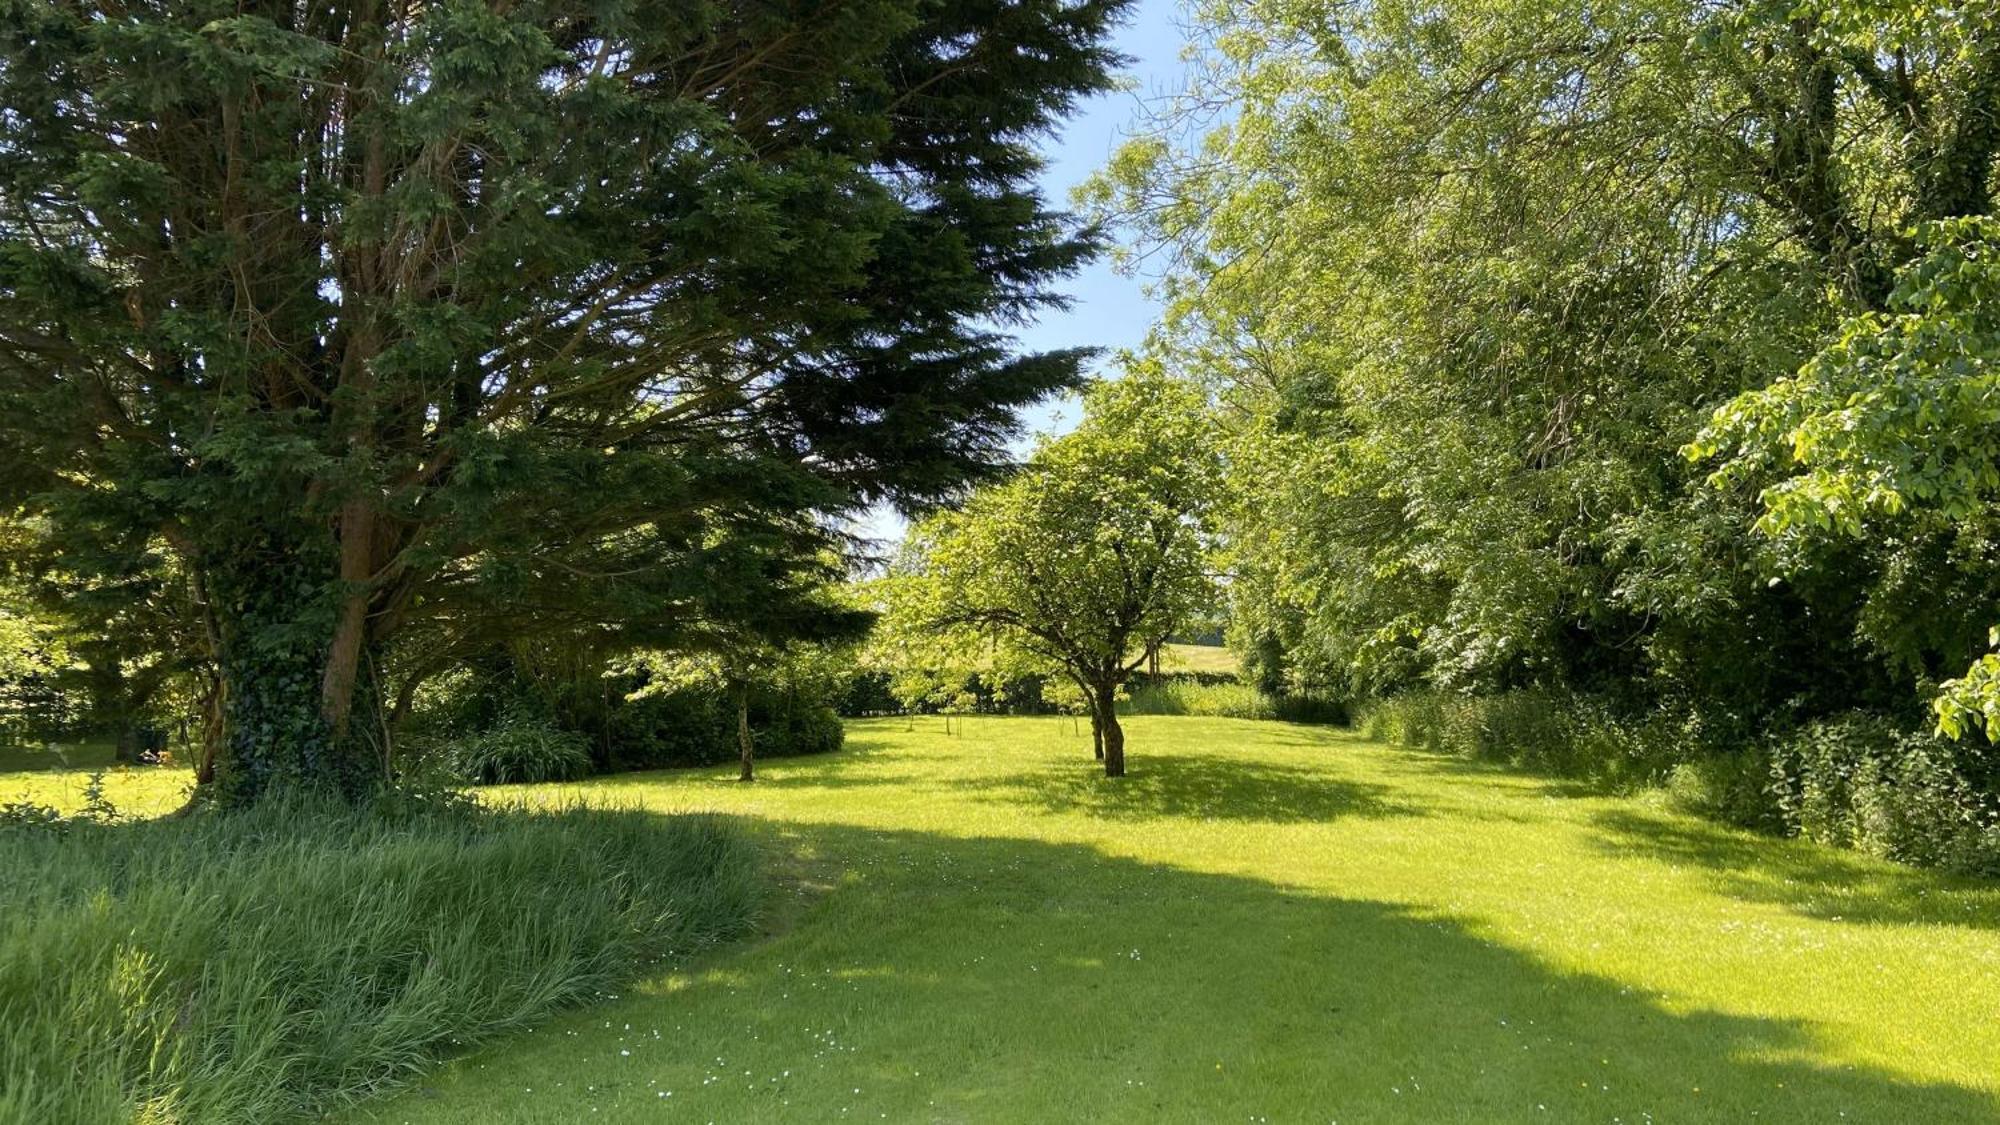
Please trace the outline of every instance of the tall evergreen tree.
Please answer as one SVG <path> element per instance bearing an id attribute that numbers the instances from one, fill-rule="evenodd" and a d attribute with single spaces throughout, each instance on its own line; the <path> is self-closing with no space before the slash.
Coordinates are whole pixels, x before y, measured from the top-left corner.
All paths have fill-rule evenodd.
<path id="1" fill-rule="evenodd" d="M 879 500 L 914 508 L 947 496 L 999 457 L 1016 408 L 1075 380 L 1076 354 L 1018 355 L 999 329 L 1056 300 L 1046 288 L 1094 247 L 1034 190 L 1031 137 L 1107 78 L 1106 31 L 1127 0 L 728 0 L 678 4 L 368 0 L 0 3 L 0 498 L 63 527 L 123 523 L 138 549 L 171 548 L 193 576 L 227 701 L 220 783 L 236 802 L 297 783 L 362 793 L 380 778 L 382 670 L 388 648 L 410 628 L 662 630 L 813 561 L 832 536 L 827 515 Z"/>

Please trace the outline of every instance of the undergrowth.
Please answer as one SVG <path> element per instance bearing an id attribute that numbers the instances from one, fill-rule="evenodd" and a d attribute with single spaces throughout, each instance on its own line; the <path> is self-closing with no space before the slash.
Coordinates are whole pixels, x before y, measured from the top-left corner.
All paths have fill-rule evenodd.
<path id="1" fill-rule="evenodd" d="M 492 811 L 457 802 L 402 798 L 365 811 L 298 803 L 234 814 L 196 813 L 168 820 L 123 822 L 105 813 L 72 817 L 17 804 L 0 816 L 0 1102 L 0 1122 L 269 1122 L 315 1115 L 408 1079 L 440 1056 L 617 988 L 650 966 L 747 932 L 759 901 L 759 859 L 749 838 L 717 818 L 575 808 L 556 812 Z"/>

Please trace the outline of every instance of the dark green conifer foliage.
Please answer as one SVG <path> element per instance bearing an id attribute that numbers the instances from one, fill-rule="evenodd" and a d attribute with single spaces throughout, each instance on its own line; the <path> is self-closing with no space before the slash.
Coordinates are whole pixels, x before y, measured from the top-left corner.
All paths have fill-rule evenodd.
<path id="1" fill-rule="evenodd" d="M 1016 408 L 1076 379 L 1076 354 L 1015 355 L 1003 328 L 1053 300 L 1046 287 L 1094 247 L 1032 189 L 1032 136 L 1107 77 L 1106 29 L 1126 0 L 733 0 L 729 2 L 300 0 L 0 3 L 0 498 L 50 523 L 122 521 L 139 544 L 168 545 L 197 580 L 227 700 L 222 791 L 239 802 L 292 783 L 363 792 L 383 775 L 382 683 L 395 641 L 425 628 L 444 640 L 520 630 L 661 634 L 764 589 L 781 602 L 822 562 L 828 514 L 877 500 L 922 507 L 999 460 Z"/>

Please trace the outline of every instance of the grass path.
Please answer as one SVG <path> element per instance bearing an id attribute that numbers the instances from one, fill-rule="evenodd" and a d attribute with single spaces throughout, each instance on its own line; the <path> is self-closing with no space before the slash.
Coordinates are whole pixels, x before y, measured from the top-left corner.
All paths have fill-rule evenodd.
<path id="1" fill-rule="evenodd" d="M 948 739 L 936 720 L 859 722 L 840 756 L 769 764 L 751 787 L 718 770 L 624 776 L 525 796 L 731 811 L 760 823 L 793 871 L 769 936 L 477 1053 L 355 1117 L 366 1122 L 787 1121 L 1709 1121 L 2000 1122 L 2000 886 L 1924 874 L 1812 847 L 1755 840 L 1638 802 L 1579 795 L 1558 784 L 1375 745 L 1336 730 L 1220 720 L 1141 717 L 1130 722 L 1134 774 L 1119 785 L 1092 776 L 1087 743 L 1064 719 L 974 719 Z"/>

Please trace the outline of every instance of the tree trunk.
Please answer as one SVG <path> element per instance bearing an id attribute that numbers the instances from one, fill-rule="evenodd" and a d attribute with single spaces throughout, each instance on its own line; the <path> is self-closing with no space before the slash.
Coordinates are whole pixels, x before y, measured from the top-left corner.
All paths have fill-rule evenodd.
<path id="1" fill-rule="evenodd" d="M 118 732 L 115 745 L 114 761 L 123 764 L 137 764 L 141 759 L 141 733 L 136 723 L 131 721 L 121 721 L 118 726 Z"/>
<path id="2" fill-rule="evenodd" d="M 372 571 L 373 514 L 361 500 L 344 505 L 340 521 L 339 589 L 337 619 L 322 679 L 322 711 L 335 737 L 346 737 L 369 638 L 369 596 L 366 584 Z"/>
<path id="3" fill-rule="evenodd" d="M 1103 723 L 1098 711 L 1096 703 L 1093 697 L 1090 706 L 1094 760 L 1103 761 L 1105 756 L 1103 732 Z"/>
<path id="4" fill-rule="evenodd" d="M 734 686 L 734 693 L 737 706 L 737 732 L 739 744 L 741 767 L 739 780 L 747 782 L 754 780 L 753 757 L 753 742 L 749 720 L 747 684 L 739 683 Z"/>
<path id="5" fill-rule="evenodd" d="M 246 805 L 278 793 L 308 791 L 359 801 L 384 784 L 382 700 L 373 643 L 339 628 L 345 615 L 334 544 L 324 530 L 293 526 L 239 528 L 231 541 L 214 545 L 203 562 L 217 615 L 223 727 L 214 770 L 219 799 L 226 805 Z"/>
<path id="6" fill-rule="evenodd" d="M 215 780 L 217 758 L 222 745 L 225 728 L 224 688 L 218 676 L 210 676 L 202 698 L 203 720 L 200 736 L 201 740 L 195 778 L 197 787 L 206 787 Z"/>
<path id="7" fill-rule="evenodd" d="M 1094 712 L 1100 727 L 1100 756 L 1104 763 L 1105 776 L 1109 778 L 1123 777 L 1125 773 L 1124 734 L 1115 711 L 1116 684 L 1099 686 L 1096 691 Z"/>

